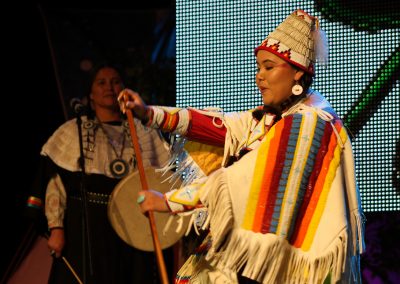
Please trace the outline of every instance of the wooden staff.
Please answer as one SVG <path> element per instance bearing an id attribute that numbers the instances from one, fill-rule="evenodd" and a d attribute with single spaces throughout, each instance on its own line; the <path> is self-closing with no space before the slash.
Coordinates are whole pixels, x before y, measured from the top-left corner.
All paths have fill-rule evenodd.
<path id="1" fill-rule="evenodd" d="M 140 148 L 138 140 L 132 112 L 131 109 L 126 109 L 126 113 L 128 120 L 130 131 L 131 136 L 134 149 L 136 156 L 139 174 L 143 191 L 149 189 L 144 169 L 141 154 Z M 152 234 L 153 243 L 155 251 L 159 273 L 160 273 L 160 277 L 163 284 L 169 284 L 167 273 L 163 256 L 158 236 L 153 211 L 148 211 L 149 222 Z M 126 96 L 124 96 L 124 103 L 128 102 L 127 101 Z"/>

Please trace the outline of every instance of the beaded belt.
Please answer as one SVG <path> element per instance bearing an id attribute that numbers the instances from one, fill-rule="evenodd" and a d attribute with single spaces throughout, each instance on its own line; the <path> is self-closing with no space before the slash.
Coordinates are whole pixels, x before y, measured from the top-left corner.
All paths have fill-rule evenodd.
<path id="1" fill-rule="evenodd" d="M 87 200 L 89 202 L 99 204 L 108 205 L 108 204 L 110 196 L 111 195 L 98 193 L 92 192 L 86 192 Z M 73 198 L 71 199 L 81 200 L 81 198 L 82 197 L 73 195 L 69 197 Z"/>

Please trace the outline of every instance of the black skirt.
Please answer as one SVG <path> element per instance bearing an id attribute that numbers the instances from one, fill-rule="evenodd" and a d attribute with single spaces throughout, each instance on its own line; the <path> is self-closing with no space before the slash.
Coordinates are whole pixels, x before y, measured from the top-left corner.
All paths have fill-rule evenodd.
<path id="1" fill-rule="evenodd" d="M 108 219 L 107 210 L 107 204 L 101 200 L 93 200 L 89 195 L 87 199 L 87 227 L 83 228 L 82 200 L 80 196 L 80 173 L 72 173 L 61 169 L 60 176 L 66 188 L 67 194 L 67 208 L 64 219 L 65 238 L 66 240 L 63 255 L 79 276 L 82 281 L 86 280 L 85 284 L 118 283 L 160 283 L 155 254 L 138 250 L 125 243 L 115 232 Z M 92 174 L 85 177 L 85 190 L 88 192 L 101 194 L 102 196 L 109 195 L 120 180 L 111 178 L 101 175 Z M 58 284 L 67 283 L 78 283 L 73 275 L 60 257 L 54 261 L 51 272 L 49 282 Z M 169 277 L 171 279 L 173 267 L 173 252 L 170 248 L 163 251 Z M 88 243 L 83 241 L 83 236 L 88 239 Z M 81 232 L 87 232 L 86 236 Z"/>

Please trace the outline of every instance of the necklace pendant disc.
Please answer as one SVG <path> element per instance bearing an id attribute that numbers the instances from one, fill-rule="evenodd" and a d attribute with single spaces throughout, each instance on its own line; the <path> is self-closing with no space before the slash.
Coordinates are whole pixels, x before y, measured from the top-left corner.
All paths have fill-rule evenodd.
<path id="1" fill-rule="evenodd" d="M 120 158 L 116 158 L 118 159 L 114 159 L 110 164 L 110 170 L 113 176 L 117 178 L 122 178 L 127 175 L 129 167 L 128 163 L 124 160 Z"/>

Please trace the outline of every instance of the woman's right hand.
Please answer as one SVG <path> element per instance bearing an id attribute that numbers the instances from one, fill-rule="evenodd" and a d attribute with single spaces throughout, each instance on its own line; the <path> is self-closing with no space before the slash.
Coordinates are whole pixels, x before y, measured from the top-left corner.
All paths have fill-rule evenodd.
<path id="1" fill-rule="evenodd" d="M 49 249 L 51 254 L 53 255 L 54 254 L 57 258 L 61 256 L 65 243 L 64 229 L 62 228 L 53 228 L 55 229 L 51 229 L 50 236 L 47 243 Z"/>
<path id="2" fill-rule="evenodd" d="M 121 91 L 118 97 L 118 100 L 120 104 L 120 108 L 123 113 L 125 113 L 127 109 L 131 109 L 134 113 L 135 117 L 136 117 L 141 120 L 145 120 L 148 119 L 148 108 L 147 106 L 141 98 L 139 94 L 129 89 L 123 89 L 125 90 Z"/>

